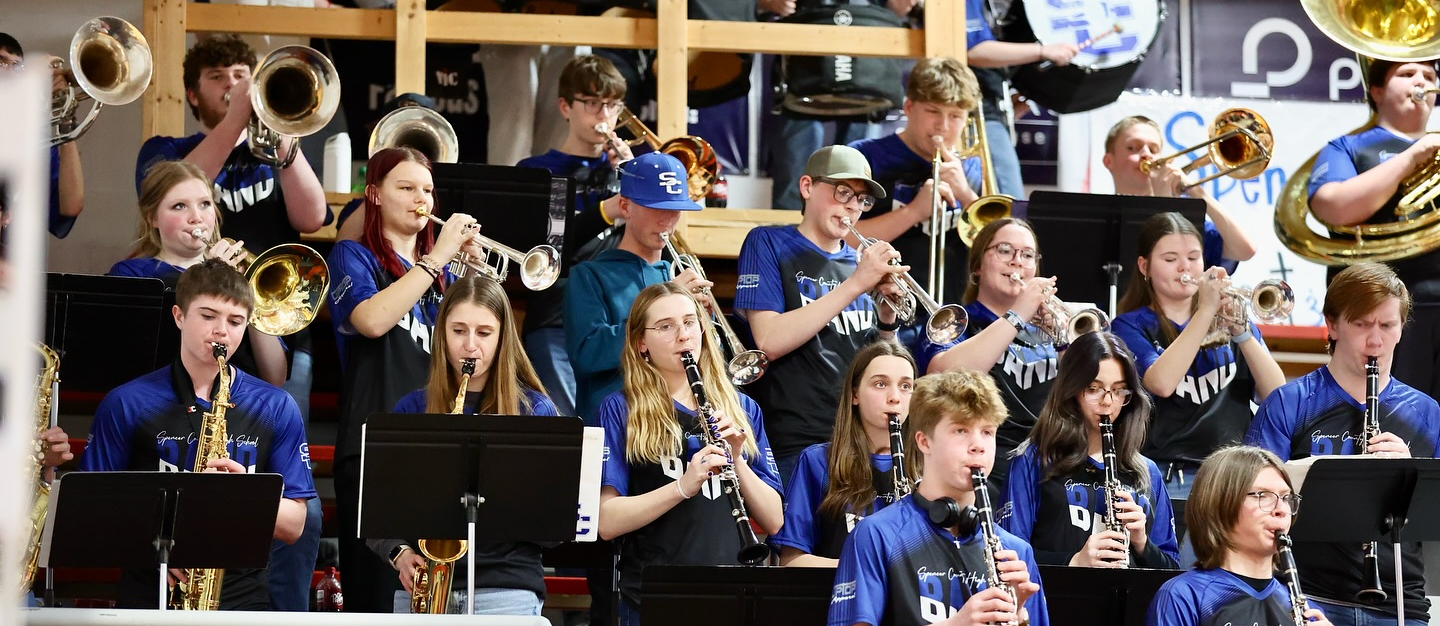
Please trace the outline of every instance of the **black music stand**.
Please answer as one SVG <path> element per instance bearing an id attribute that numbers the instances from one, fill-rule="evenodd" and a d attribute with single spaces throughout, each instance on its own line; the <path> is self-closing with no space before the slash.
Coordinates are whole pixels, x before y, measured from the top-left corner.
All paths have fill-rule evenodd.
<path id="1" fill-rule="evenodd" d="M 569 216 L 574 214 L 575 194 L 573 181 L 563 176 L 556 176 L 541 168 L 458 163 L 437 163 L 433 165 L 436 203 L 439 217 L 446 218 L 457 212 L 469 214 L 482 225 L 481 234 L 523 252 L 538 244 L 549 244 L 566 257 L 564 250 L 573 243 L 567 236 L 566 224 Z"/>
<path id="2" fill-rule="evenodd" d="M 1325 457 L 1316 459 L 1306 472 L 1300 492 L 1304 498 L 1305 516 L 1296 516 L 1291 535 L 1296 542 L 1355 542 L 1357 551 L 1361 543 L 1375 541 L 1391 543 L 1394 554 L 1397 619 L 1403 624 L 1404 616 L 1403 576 L 1400 565 L 1400 542 L 1440 541 L 1440 458 L 1382 458 L 1366 455 Z"/>
<path id="3" fill-rule="evenodd" d="M 1047 605 L 1051 615 L 1065 615 L 1065 625 L 1084 626 L 1144 626 L 1149 603 L 1163 584 L 1184 571 L 1139 568 L 1123 569 L 1040 565 L 1039 570 Z"/>
<path id="4" fill-rule="evenodd" d="M 47 276 L 45 343 L 63 355 L 65 390 L 106 393 L 119 385 L 154 371 L 171 362 L 178 349 L 178 335 L 171 312 L 174 296 L 159 279 L 52 273 Z M 122 327 L 126 332 L 113 332 Z M 114 358 L 118 353 L 126 358 Z"/>
<path id="5" fill-rule="evenodd" d="M 575 538 L 583 425 L 578 417 L 400 414 L 373 413 L 362 428 L 361 489 L 358 538 L 467 539 L 472 547 L 478 534 L 491 541 L 564 542 Z M 467 615 L 474 612 L 474 559 L 468 560 Z"/>
<path id="6" fill-rule="evenodd" d="M 696 607 L 703 607 L 704 621 L 739 626 L 764 626 L 772 624 L 824 624 L 827 616 L 834 583 L 835 568 L 811 567 L 788 568 L 783 567 L 651 565 L 643 569 L 641 575 L 641 626 L 689 626 L 697 622 Z"/>
<path id="7" fill-rule="evenodd" d="M 1142 224 L 1154 214 L 1177 211 L 1203 232 L 1206 204 L 1200 199 L 1069 193 L 1048 191 L 1037 191 L 1031 194 L 1027 209 L 1027 217 L 1047 258 L 1064 261 L 1043 266 L 1036 275 L 1056 275 L 1060 292 L 1067 301 L 1090 303 L 1114 303 L 1119 284 L 1128 279 L 1138 255 L 1138 235 Z M 1109 312 L 1113 318 L 1116 312 L 1112 304 Z M 1114 264 L 1121 268 L 1119 272 L 1114 272 Z"/>
<path id="8" fill-rule="evenodd" d="M 158 565 L 158 606 L 165 611 L 168 587 L 168 568 L 264 568 L 268 564 L 277 512 L 283 493 L 283 478 L 278 474 L 248 474 L 125 471 L 117 472 L 71 472 L 53 483 L 38 563 L 45 567 L 119 568 L 146 568 Z"/>

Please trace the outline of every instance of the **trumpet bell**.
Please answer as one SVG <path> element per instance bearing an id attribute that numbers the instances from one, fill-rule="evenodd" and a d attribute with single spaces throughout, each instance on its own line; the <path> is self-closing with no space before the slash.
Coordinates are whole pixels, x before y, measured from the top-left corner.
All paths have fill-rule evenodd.
<path id="1" fill-rule="evenodd" d="M 734 385 L 743 386 L 750 384 L 762 377 L 768 367 L 769 360 L 766 354 L 758 350 L 747 350 L 734 356 L 727 364 L 727 371 Z"/>
<path id="2" fill-rule="evenodd" d="M 1434 0 L 1301 0 L 1301 4 L 1309 17 L 1323 33 L 1341 45 L 1360 54 L 1374 58 L 1400 62 L 1427 60 L 1440 56 L 1440 8 Z"/>
<path id="3" fill-rule="evenodd" d="M 139 98 L 148 87 L 153 71 L 152 55 L 145 37 L 130 23 L 117 17 L 99 17 L 89 21 L 79 29 L 71 41 L 70 50 L 71 66 L 77 85 L 96 102 L 113 106 L 128 104 Z"/>
<path id="4" fill-rule="evenodd" d="M 250 94 L 254 111 L 261 125 L 281 135 L 298 137 L 313 134 L 326 126 L 334 115 L 340 102 L 340 86 L 337 73 L 331 61 L 318 51 L 307 46 L 291 45 L 278 48 L 267 55 L 256 70 Z"/>
<path id="5" fill-rule="evenodd" d="M 370 156 L 383 149 L 394 147 L 410 147 L 422 153 L 433 163 L 458 163 L 458 136 L 452 125 L 438 112 L 419 106 L 405 106 L 389 113 L 378 122 L 370 137 L 368 150 Z"/>
<path id="6" fill-rule="evenodd" d="M 929 316 L 925 329 L 927 337 L 931 342 L 940 345 L 950 344 L 959 339 L 968 325 L 968 314 L 965 309 L 955 304 L 948 304 L 941 307 Z"/>
<path id="7" fill-rule="evenodd" d="M 1258 284 L 1251 292 L 1251 306 L 1254 316 L 1264 322 L 1274 322 L 1289 317 L 1293 310 L 1295 303 L 1295 298 L 1292 290 L 1287 283 L 1279 279 L 1268 279 Z"/>
<path id="8" fill-rule="evenodd" d="M 546 289 L 553 285 L 559 277 L 561 264 L 559 252 L 555 248 L 548 245 L 539 245 L 528 251 L 521 262 L 522 282 L 528 289 L 537 291 Z"/>
<path id="9" fill-rule="evenodd" d="M 328 267 L 323 257 L 312 248 L 299 244 L 283 244 L 267 250 L 249 262 L 243 271 L 256 300 L 249 324 L 262 333 L 277 336 L 289 335 L 306 327 L 315 319 L 328 291 Z"/>
<path id="10" fill-rule="evenodd" d="M 1091 307 L 1083 310 L 1071 316 L 1067 327 L 1068 339 L 1072 341 L 1082 335 L 1093 332 L 1108 332 L 1110 328 L 1109 316 L 1102 310 Z"/>

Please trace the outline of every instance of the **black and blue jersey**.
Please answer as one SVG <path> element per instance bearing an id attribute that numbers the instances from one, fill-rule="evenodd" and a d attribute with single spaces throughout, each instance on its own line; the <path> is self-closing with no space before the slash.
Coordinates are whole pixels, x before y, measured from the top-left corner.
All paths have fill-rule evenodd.
<path id="1" fill-rule="evenodd" d="M 1245 437 L 1245 443 L 1267 449 L 1288 461 L 1314 456 L 1358 454 L 1364 447 L 1362 440 L 1364 405 L 1340 388 L 1326 365 L 1281 387 L 1264 399 Z M 1362 584 L 1362 555 L 1359 543 L 1321 543 L 1296 541 L 1293 551 L 1306 594 L 1323 600 L 1351 603 Z M 1433 458 L 1440 447 L 1440 407 L 1434 399 L 1392 377 L 1378 395 L 1380 431 L 1394 433 L 1407 443 L 1412 457 Z M 1405 584 L 1406 618 L 1428 620 L 1429 602 L 1426 597 L 1423 556 L 1420 542 L 1402 543 L 1401 563 Z M 1382 588 L 1391 599 L 1369 607 L 1382 613 L 1394 609 L 1393 551 L 1383 544 L 1378 554 Z"/>
<path id="2" fill-rule="evenodd" d="M 217 208 L 225 212 L 222 224 L 226 237 L 245 242 L 247 248 L 257 251 L 265 250 L 276 245 L 299 241 L 299 234 L 290 223 L 278 174 L 272 166 L 257 159 L 252 153 L 248 139 L 234 147 L 214 181 Z M 152 136 L 141 147 L 137 161 L 135 183 L 138 192 L 148 170 L 158 162 L 182 160 L 206 138 L 204 132 L 185 137 Z"/>
<path id="3" fill-rule="evenodd" d="M 1092 458 L 1082 467 L 1067 475 L 1045 479 L 1046 470 L 1040 466 L 1037 450 L 1032 446 L 1027 447 L 1011 460 L 1006 502 L 999 512 L 998 523 L 1008 531 L 1031 544 L 1038 562 L 1053 565 L 1068 565 L 1072 557 L 1081 550 L 1090 536 L 1103 530 L 1107 494 L 1104 489 L 1104 463 Z M 1123 471 L 1118 474 L 1123 488 L 1131 493 L 1147 516 L 1147 545 L 1141 554 L 1131 554 L 1132 566 L 1156 569 L 1172 569 L 1177 567 L 1179 552 L 1174 526 L 1174 515 L 1161 473 L 1153 461 L 1144 459 L 1147 471 L 1145 491 L 1138 488 L 1140 478 Z"/>
<path id="4" fill-rule="evenodd" d="M 1245 578 L 1223 569 L 1193 569 L 1168 580 L 1157 592 L 1147 611 L 1146 626 L 1293 626 L 1290 599 L 1287 587 L 1274 578 L 1264 580 Z"/>
<path id="5" fill-rule="evenodd" d="M 924 505 L 913 494 L 861 521 L 845 544 L 836 573 L 827 625 L 915 626 L 941 621 L 955 614 L 970 597 L 987 588 L 985 546 L 978 526 L 970 536 L 958 537 L 930 522 Z M 1030 545 L 1001 528 L 995 528 L 1004 548 L 1014 550 L 1028 566 L 1030 581 L 1041 583 L 1039 572 Z M 1032 626 L 1049 626 L 1048 612 L 1043 588 L 1024 602 Z"/>
<path id="6" fill-rule="evenodd" d="M 802 452 L 784 493 L 784 522 L 780 531 L 768 540 L 778 553 L 780 547 L 790 547 L 812 555 L 835 559 L 839 557 L 846 539 L 859 521 L 890 504 L 894 495 L 891 472 L 893 465 L 891 454 L 885 453 L 870 454 L 872 480 L 877 496 L 869 509 L 860 511 L 848 511 L 839 516 L 822 513 L 819 508 L 829 490 L 828 456 L 831 443 L 811 445 Z"/>

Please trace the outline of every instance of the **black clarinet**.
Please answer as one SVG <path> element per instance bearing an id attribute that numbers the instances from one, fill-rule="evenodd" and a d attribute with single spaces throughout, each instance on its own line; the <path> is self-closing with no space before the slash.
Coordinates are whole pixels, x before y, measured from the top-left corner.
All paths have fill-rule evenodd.
<path id="1" fill-rule="evenodd" d="M 1295 626 L 1304 626 L 1308 620 L 1303 615 L 1309 609 L 1308 602 L 1301 589 L 1298 577 L 1298 572 L 1292 552 L 1292 542 L 1289 536 L 1282 531 L 1276 530 L 1274 534 L 1283 577 L 1287 586 L 1292 605 L 1291 614 Z"/>
<path id="2" fill-rule="evenodd" d="M 1369 356 L 1365 367 L 1366 373 L 1366 399 L 1359 453 L 1368 454 L 1368 441 L 1380 434 L 1379 417 L 1378 382 L 1379 378 L 1378 357 Z M 1385 601 L 1389 596 L 1383 591 L 1378 565 L 1377 542 L 1372 541 L 1362 545 L 1364 563 L 1362 569 L 1366 578 L 1361 588 L 1356 595 L 1356 601 L 1365 604 L 1373 604 Z"/>
<path id="3" fill-rule="evenodd" d="M 1017 613 L 1021 607 L 1015 590 L 1008 584 L 1001 580 L 998 568 L 997 552 L 1004 549 L 995 526 L 993 511 L 986 483 L 986 474 L 984 469 L 972 466 L 971 471 L 977 517 L 977 523 L 981 530 L 985 554 L 987 587 L 1002 589 L 1006 594 L 1010 602 L 1015 605 Z M 1017 622 L 1012 621 L 1003 626 L 1016 626 Z"/>
<path id="4" fill-rule="evenodd" d="M 1101 436 L 1102 458 L 1105 466 L 1103 475 L 1106 505 L 1103 521 L 1106 530 L 1121 533 L 1125 537 L 1121 540 L 1124 552 L 1127 556 L 1126 564 L 1129 565 L 1130 544 L 1128 532 L 1124 523 L 1118 519 L 1118 503 L 1121 499 L 1119 493 L 1122 487 L 1118 474 L 1118 467 L 1116 449 L 1114 441 L 1113 424 L 1108 416 L 1101 415 L 1099 425 Z"/>
<path id="5" fill-rule="evenodd" d="M 752 566 L 764 563 L 770 552 L 769 548 L 759 542 L 750 521 L 733 464 L 733 454 L 728 442 L 719 436 L 712 405 L 708 401 L 700 371 L 693 353 L 686 351 L 681 357 L 689 384 L 697 404 L 697 415 L 706 444 L 721 448 L 730 464 L 719 471 L 719 477 L 723 492 L 727 495 L 731 506 L 731 514 L 735 521 L 741 544 L 737 557 L 739 563 Z"/>
<path id="6" fill-rule="evenodd" d="M 912 485 L 905 472 L 904 464 L 905 460 L 902 424 L 898 413 L 887 413 L 887 421 L 892 461 L 891 479 L 892 483 L 891 503 L 895 502 L 911 493 Z"/>

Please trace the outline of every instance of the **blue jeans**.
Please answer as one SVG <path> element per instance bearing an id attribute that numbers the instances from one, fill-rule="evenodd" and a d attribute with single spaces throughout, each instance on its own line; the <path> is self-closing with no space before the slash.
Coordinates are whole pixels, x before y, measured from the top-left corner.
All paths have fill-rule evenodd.
<path id="1" fill-rule="evenodd" d="M 575 378 L 566 348 L 565 330 L 561 328 L 540 328 L 531 331 L 523 336 L 524 348 L 559 415 L 566 416 L 576 415 L 575 408 L 576 385 Z"/>
<path id="2" fill-rule="evenodd" d="M 267 574 L 271 611 L 309 612 L 310 594 L 310 585 L 315 567 L 321 537 L 322 515 L 320 498 L 316 497 L 306 500 L 306 521 L 300 537 L 294 544 L 286 544 L 278 540 L 272 541 L 272 551 Z"/>
<path id="3" fill-rule="evenodd" d="M 1308 601 L 1311 608 L 1319 608 L 1334 626 L 1388 626 L 1396 623 L 1395 617 L 1373 609 L 1337 605 L 1313 599 Z M 1427 621 L 1407 618 L 1403 621 L 1405 626 L 1427 626 Z"/>
<path id="4" fill-rule="evenodd" d="M 494 588 L 476 588 L 476 599 L 472 615 L 540 616 L 543 603 L 538 595 L 529 590 Z M 466 604 L 467 592 L 465 588 L 457 588 L 450 591 L 447 614 L 462 614 Z M 396 592 L 394 598 L 394 613 L 409 613 L 411 596 L 402 590 Z"/>
<path id="5" fill-rule="evenodd" d="M 640 626 L 641 622 L 640 611 L 639 607 L 622 598 L 619 604 L 617 614 L 617 626 Z"/>
<path id="6" fill-rule="evenodd" d="M 1199 466 L 1195 464 L 1162 464 L 1158 465 L 1166 480 L 1165 485 L 1168 496 L 1172 499 L 1187 500 L 1193 486 L 1194 474 Z M 1179 543 L 1179 568 L 1184 569 L 1191 569 L 1197 559 L 1187 528 L 1184 538 Z M 1184 523 L 1181 518 L 1176 523 Z"/>
<path id="7" fill-rule="evenodd" d="M 776 463 L 782 485 L 782 496 L 786 487 L 788 487 L 788 483 L 795 468 L 798 464 L 800 453 L 795 454 L 783 457 L 777 456 Z"/>
<path id="8" fill-rule="evenodd" d="M 998 193 L 1021 199 L 1026 198 L 1018 157 L 1006 124 L 992 120 L 986 120 L 986 137 L 998 188 Z M 977 194 L 981 191 L 976 189 Z"/>
<path id="9" fill-rule="evenodd" d="M 817 120 L 797 119 L 778 114 L 774 119 L 775 125 L 774 140 L 771 144 L 771 159 L 769 173 L 772 179 L 772 206 L 777 209 L 802 210 L 803 202 L 798 193 L 798 181 L 810 156 L 825 145 L 825 122 Z M 832 143 L 841 145 L 872 136 L 878 136 L 880 125 L 860 122 L 836 121 Z"/>
<path id="10" fill-rule="evenodd" d="M 290 376 L 281 388 L 290 394 L 298 406 L 302 421 L 308 428 L 310 400 L 313 378 L 313 358 L 309 352 L 301 351 L 295 351 L 292 356 Z"/>

